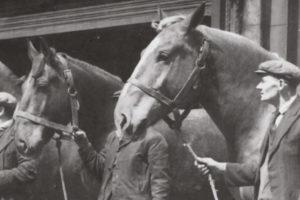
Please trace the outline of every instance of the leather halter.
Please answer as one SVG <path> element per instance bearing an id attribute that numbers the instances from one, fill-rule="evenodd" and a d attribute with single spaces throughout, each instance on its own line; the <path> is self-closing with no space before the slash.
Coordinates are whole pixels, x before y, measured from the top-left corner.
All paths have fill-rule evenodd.
<path id="1" fill-rule="evenodd" d="M 181 126 L 182 122 L 189 113 L 191 109 L 192 105 L 185 108 L 184 112 L 180 114 L 179 108 L 183 101 L 191 90 L 198 90 L 198 81 L 200 72 L 207 68 L 205 62 L 208 54 L 209 48 L 209 42 L 205 39 L 203 39 L 199 54 L 195 62 L 195 66 L 188 78 L 185 82 L 183 86 L 177 94 L 174 99 L 171 99 L 160 92 L 152 88 L 145 85 L 138 80 L 134 78 L 130 78 L 127 82 L 134 86 L 138 88 L 146 94 L 154 98 L 164 105 L 168 107 L 172 111 L 174 116 L 174 120 L 173 120 L 167 116 L 163 118 L 171 128 L 177 128 Z"/>
<path id="2" fill-rule="evenodd" d="M 70 69 L 66 66 L 64 66 L 63 71 L 65 82 L 67 86 L 67 92 L 69 96 L 70 100 L 71 112 L 72 117 L 71 126 L 68 126 L 54 122 L 38 116 L 16 109 L 14 116 L 29 120 L 30 121 L 52 129 L 56 131 L 60 134 L 60 138 L 70 140 L 74 131 L 74 130 L 78 130 L 78 112 L 80 105 L 78 99 L 78 94 L 74 84 L 74 81 L 72 73 Z M 43 62 L 44 64 L 48 61 L 46 60 L 47 61 Z M 33 77 L 36 78 L 38 77 Z"/>

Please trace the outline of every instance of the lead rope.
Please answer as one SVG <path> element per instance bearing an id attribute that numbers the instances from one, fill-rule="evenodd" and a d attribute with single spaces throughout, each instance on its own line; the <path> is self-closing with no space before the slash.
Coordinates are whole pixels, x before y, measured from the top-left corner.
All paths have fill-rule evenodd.
<path id="1" fill-rule="evenodd" d="M 64 175 L 62 167 L 62 163 L 61 148 L 61 141 L 59 137 L 55 139 L 56 141 L 56 145 L 58 153 L 59 170 L 60 177 L 62 189 L 63 194 L 64 198 L 64 200 L 68 200 L 68 198 L 66 186 L 65 182 Z"/>
<path id="2" fill-rule="evenodd" d="M 217 191 L 215 184 L 215 182 L 213 178 L 212 179 L 212 175 L 209 171 L 208 175 L 208 179 L 213 195 L 214 199 L 217 200 L 218 200 Z M 196 154 L 189 143 L 184 143 L 183 146 L 185 146 L 192 155 L 195 160 L 197 159 L 197 155 Z"/>
<path id="3" fill-rule="evenodd" d="M 192 148 L 190 144 L 190 143 L 187 142 L 183 136 L 183 135 L 180 129 L 182 124 L 182 121 L 178 121 L 178 123 L 175 123 L 177 122 L 176 118 L 178 117 L 176 116 L 180 116 L 178 112 L 179 112 L 178 110 L 173 113 L 174 114 L 175 122 L 172 127 L 171 127 L 175 132 L 181 139 L 183 143 L 183 146 L 187 148 L 188 152 L 193 156 L 194 160 L 197 160 L 197 156 L 198 157 L 194 150 Z M 208 176 L 208 180 L 214 199 L 215 200 L 219 200 L 217 194 L 217 190 L 215 184 L 215 182 L 213 178 L 211 173 L 209 171 Z"/>

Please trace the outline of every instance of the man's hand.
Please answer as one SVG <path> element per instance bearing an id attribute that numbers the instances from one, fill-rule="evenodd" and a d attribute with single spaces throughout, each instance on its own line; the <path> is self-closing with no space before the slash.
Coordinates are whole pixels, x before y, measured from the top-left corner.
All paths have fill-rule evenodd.
<path id="1" fill-rule="evenodd" d="M 74 140 L 80 148 L 81 147 L 87 147 L 89 143 L 88 139 L 85 132 L 81 130 L 78 130 L 74 132 Z"/>
<path id="2" fill-rule="evenodd" d="M 196 161 L 195 159 L 195 163 L 194 163 L 197 168 L 200 169 L 200 170 L 203 175 L 207 175 L 210 172 L 214 174 L 223 174 L 226 170 L 226 163 L 220 162 L 218 162 L 211 158 L 204 158 L 198 157 Z"/>

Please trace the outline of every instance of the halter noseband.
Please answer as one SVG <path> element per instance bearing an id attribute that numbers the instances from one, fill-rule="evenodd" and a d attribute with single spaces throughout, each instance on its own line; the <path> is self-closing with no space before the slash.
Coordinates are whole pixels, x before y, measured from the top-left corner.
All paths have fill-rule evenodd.
<path id="1" fill-rule="evenodd" d="M 199 55 L 195 62 L 195 66 L 192 71 L 188 78 L 185 82 L 183 86 L 177 94 L 174 99 L 171 99 L 160 92 L 152 88 L 145 85 L 138 80 L 133 78 L 129 79 L 127 82 L 134 86 L 138 88 L 146 94 L 154 98 L 164 105 L 168 107 L 173 112 L 174 116 L 174 120 L 170 119 L 167 115 L 164 119 L 168 125 L 172 128 L 179 128 L 182 122 L 189 113 L 191 109 L 192 105 L 185 109 L 181 115 L 179 112 L 179 108 L 182 102 L 186 97 L 190 90 L 195 90 L 199 87 L 195 84 L 197 84 L 197 80 L 199 79 L 199 75 L 202 70 L 206 69 L 206 64 L 205 62 L 208 54 L 209 48 L 209 42 L 205 39 L 203 39 L 202 45 L 200 49 Z"/>
<path id="2" fill-rule="evenodd" d="M 19 117 L 33 122 L 54 130 L 59 132 L 61 134 L 61 138 L 64 139 L 71 139 L 71 135 L 73 134 L 74 130 L 78 130 L 78 112 L 80 105 L 78 99 L 78 94 L 74 84 L 74 81 L 72 73 L 70 69 L 66 66 L 65 65 L 63 71 L 64 75 L 64 79 L 67 86 L 67 92 L 69 96 L 70 100 L 71 112 L 72 117 L 71 126 L 68 126 L 54 122 L 38 116 L 16 109 L 14 116 L 15 117 Z M 48 61 L 47 60 L 43 62 L 44 64 Z M 67 135 L 63 133 L 67 133 L 69 135 Z"/>

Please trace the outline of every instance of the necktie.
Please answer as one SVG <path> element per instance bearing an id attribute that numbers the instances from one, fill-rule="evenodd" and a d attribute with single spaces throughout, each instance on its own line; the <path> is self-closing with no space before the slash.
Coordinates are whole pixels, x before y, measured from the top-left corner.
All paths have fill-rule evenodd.
<path id="1" fill-rule="evenodd" d="M 278 126 L 282 118 L 282 114 L 278 111 L 277 111 L 273 120 L 270 131 L 269 136 L 269 145 L 273 145 L 272 144 L 274 138 L 274 135 L 276 131 L 276 129 Z"/>

